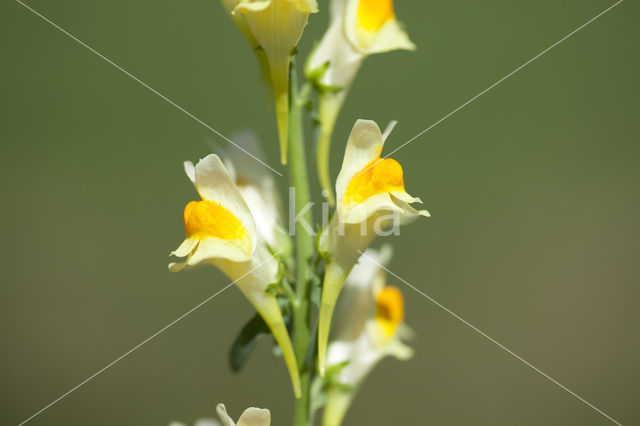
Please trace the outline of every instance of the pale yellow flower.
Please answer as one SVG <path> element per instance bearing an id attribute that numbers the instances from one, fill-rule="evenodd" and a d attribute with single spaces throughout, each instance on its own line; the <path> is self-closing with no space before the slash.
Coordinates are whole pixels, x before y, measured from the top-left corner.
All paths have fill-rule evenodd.
<path id="1" fill-rule="evenodd" d="M 281 150 L 281 158 L 283 165 L 287 160 L 288 126 L 289 104 L 289 68 L 291 56 L 298 42 L 307 23 L 309 14 L 317 12 L 317 0 L 223 0 L 224 7 L 231 15 L 235 23 L 247 37 L 255 48 L 264 51 L 274 94 Z"/>
<path id="2" fill-rule="evenodd" d="M 322 40 L 312 53 L 306 65 L 306 77 L 320 87 L 318 114 L 320 125 L 320 132 L 317 150 L 317 161 L 320 180 L 323 188 L 332 194 L 329 173 L 329 154 L 331 137 L 336 120 L 349 88 L 353 81 L 361 64 L 367 55 L 400 49 L 414 50 L 415 46 L 411 41 L 396 18 L 392 0 L 332 0 L 331 5 L 330 25 Z M 333 198 L 330 194 L 330 200 L 333 204 Z"/>
<path id="3" fill-rule="evenodd" d="M 430 216 L 426 210 L 416 210 L 410 204 L 422 201 L 418 198 L 414 198 L 405 191 L 402 166 L 391 158 L 380 158 L 384 142 L 396 123 L 391 124 L 383 135 L 375 122 L 366 120 L 358 120 L 354 126 L 348 140 L 342 167 L 336 182 L 337 205 L 336 212 L 321 236 L 320 243 L 321 250 L 329 254 L 330 261 L 326 266 L 319 319 L 318 344 L 320 374 L 324 375 L 325 367 L 327 343 L 333 311 L 345 281 L 361 252 L 365 250 L 377 235 L 389 235 L 389 226 L 397 231 L 399 225 L 409 222 L 420 216 Z"/>
<path id="4" fill-rule="evenodd" d="M 327 361 L 328 369 L 346 363 L 333 379 L 347 387 L 329 388 L 323 419 L 323 426 L 339 426 L 345 415 L 358 388 L 364 379 L 383 358 L 390 356 L 403 360 L 410 358 L 414 351 L 401 340 L 412 334 L 404 322 L 404 303 L 401 291 L 395 287 L 386 285 L 386 275 L 380 265 L 386 265 L 391 257 L 391 248 L 386 246 L 380 251 L 368 249 L 355 266 L 347 278 L 343 293 L 337 305 L 333 338 L 328 350 Z"/>
<path id="5" fill-rule="evenodd" d="M 277 282 L 278 272 L 278 261 L 275 256 L 271 255 L 264 243 L 259 240 L 254 218 L 241 193 L 218 156 L 211 154 L 194 165 L 189 162 L 185 162 L 185 170 L 203 200 L 188 202 L 184 212 L 184 220 L 186 239 L 171 255 L 187 258 L 182 262 L 171 263 L 168 268 L 172 271 L 179 271 L 184 268 L 210 263 L 222 270 L 237 286 L 264 319 L 282 350 L 285 361 L 288 367 L 296 396 L 300 396 L 300 383 L 297 365 L 291 341 L 275 296 L 266 291 L 269 284 Z"/>

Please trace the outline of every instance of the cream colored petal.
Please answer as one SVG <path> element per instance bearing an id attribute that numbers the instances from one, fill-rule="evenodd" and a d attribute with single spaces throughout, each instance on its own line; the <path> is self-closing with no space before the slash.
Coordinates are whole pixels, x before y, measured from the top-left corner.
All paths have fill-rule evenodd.
<path id="1" fill-rule="evenodd" d="M 358 119 L 355 124 L 348 139 L 341 170 L 337 178 L 336 185 L 336 192 L 338 205 L 340 205 L 348 184 L 355 175 L 362 170 L 372 161 L 378 158 L 384 144 L 381 131 L 375 121 Z"/>
<path id="2" fill-rule="evenodd" d="M 256 12 L 264 10 L 271 5 L 271 3 L 275 1 L 280 1 L 278 0 L 236 0 L 236 6 L 233 11 L 234 13 L 243 12 Z"/>
<path id="3" fill-rule="evenodd" d="M 260 182 L 264 179 L 272 179 L 272 173 L 265 168 L 261 167 L 256 167 L 255 160 L 241 150 L 245 151 L 258 158 L 265 158 L 265 154 L 257 135 L 253 130 L 247 129 L 230 133 L 229 138 L 233 141 L 235 146 L 228 146 L 221 150 L 223 161 L 233 179 L 236 181 L 240 180 L 250 182 L 256 184 Z M 237 149 L 238 145 L 242 150 Z"/>
<path id="4" fill-rule="evenodd" d="M 349 340 L 333 340 L 329 346 L 327 356 L 327 362 L 326 360 L 328 366 L 333 366 L 350 360 L 352 356 L 353 352 L 354 345 L 353 341 Z"/>
<path id="5" fill-rule="evenodd" d="M 379 193 L 368 198 L 360 203 L 348 208 L 339 207 L 340 218 L 344 223 L 351 224 L 356 224 L 361 223 L 378 214 L 387 213 L 397 213 L 400 215 L 405 214 L 404 205 L 399 207 L 398 203 L 394 202 L 390 194 L 386 193 Z"/>
<path id="6" fill-rule="evenodd" d="M 201 240 L 197 248 L 189 259 L 187 264 L 190 266 L 196 266 L 203 262 L 208 262 L 217 259 L 225 259 L 234 262 L 245 262 L 251 259 L 251 254 L 247 253 L 236 241 L 231 241 L 213 237 L 209 237 Z"/>
<path id="7" fill-rule="evenodd" d="M 290 245 L 287 234 L 281 229 L 282 217 L 282 203 L 272 173 L 264 168 L 256 167 L 253 159 L 234 147 L 230 147 L 221 150 L 224 155 L 222 157 L 229 174 L 236 183 L 238 188 L 249 208 L 255 221 L 259 239 L 280 250 L 287 251 Z M 230 134 L 231 141 L 258 158 L 264 158 L 264 153 L 257 136 L 252 130 L 245 130 Z"/>
<path id="8" fill-rule="evenodd" d="M 418 210 L 416 209 L 408 203 L 399 199 L 392 195 L 391 198 L 395 203 L 403 212 L 399 217 L 400 221 L 400 224 L 404 224 L 409 223 L 415 219 L 419 216 L 430 217 L 430 213 L 426 210 Z"/>
<path id="9" fill-rule="evenodd" d="M 354 386 L 358 386 L 384 356 L 384 352 L 373 345 L 366 332 L 363 332 L 355 342 L 349 364 L 342 369 L 339 376 L 339 380 L 343 383 Z"/>
<path id="10" fill-rule="evenodd" d="M 221 403 L 219 403 L 216 408 L 217 413 L 220 420 L 224 426 L 236 426 L 235 423 L 227 413 L 225 405 Z"/>
<path id="11" fill-rule="evenodd" d="M 207 418 L 197 419 L 193 426 L 221 426 L 220 422 L 214 419 Z"/>
<path id="12" fill-rule="evenodd" d="M 175 251 L 171 252 L 170 256 L 185 257 L 191 253 L 198 243 L 198 240 L 194 238 L 186 238 L 181 244 Z"/>
<path id="13" fill-rule="evenodd" d="M 407 360 L 414 356 L 414 350 L 399 339 L 395 338 L 392 339 L 384 350 L 385 354 L 396 358 L 400 360 Z"/>
<path id="14" fill-rule="evenodd" d="M 422 203 L 421 199 L 417 197 L 412 197 L 411 195 L 404 191 L 393 191 L 389 193 L 396 198 L 407 203 Z"/>
<path id="15" fill-rule="evenodd" d="M 379 251 L 374 249 L 367 249 L 350 272 L 338 301 L 334 315 L 332 337 L 338 341 L 347 341 L 354 340 L 364 332 L 367 321 L 375 310 L 375 296 L 386 283 L 386 275 L 384 269 L 379 265 L 387 265 L 392 255 L 392 247 L 386 243 Z M 332 349 L 330 346 L 327 363 L 332 364 Z"/>
<path id="16" fill-rule="evenodd" d="M 391 133 L 395 128 L 398 122 L 395 120 L 393 120 L 389 122 L 382 135 L 383 143 L 387 141 L 386 140 Z"/>
<path id="17" fill-rule="evenodd" d="M 194 187 L 196 183 L 195 176 L 195 168 L 194 164 L 190 161 L 186 161 L 183 163 L 185 172 L 186 173 L 188 177 L 194 185 Z"/>
<path id="18" fill-rule="evenodd" d="M 306 75 L 310 77 L 328 62 L 329 66 L 319 79 L 319 83 L 329 87 L 339 87 L 343 89 L 340 100 L 337 104 L 341 106 L 344 94 L 350 86 L 365 56 L 359 51 L 355 50 L 345 37 L 342 16 L 331 23 L 327 31 L 320 42 L 312 52 L 306 65 Z"/>
<path id="19" fill-rule="evenodd" d="M 173 262 L 169 263 L 168 268 L 170 272 L 179 272 L 183 270 L 187 265 L 187 261 L 186 260 L 182 262 Z"/>
<path id="20" fill-rule="evenodd" d="M 408 326 L 403 322 L 403 323 L 399 324 L 395 332 L 396 336 L 402 340 L 412 340 L 415 336 L 415 332 Z"/>
<path id="21" fill-rule="evenodd" d="M 276 247 L 276 233 L 278 229 L 279 212 L 276 205 L 267 202 L 258 188 L 254 186 L 241 186 L 239 189 L 249 208 L 255 220 L 257 234 L 259 235 L 260 239 L 268 244 L 272 247 Z"/>
<path id="22" fill-rule="evenodd" d="M 383 26 L 378 32 L 373 43 L 368 50 L 369 54 L 381 53 L 394 50 L 415 50 L 416 48 L 415 44 L 411 42 L 407 34 L 404 30 L 401 25 L 396 19 L 392 19 Z"/>
<path id="23" fill-rule="evenodd" d="M 381 265 L 385 266 L 389 263 L 393 254 L 393 247 L 389 244 L 385 244 L 379 249 L 368 248 L 358 260 L 347 279 L 346 285 L 349 288 L 370 289 L 377 276 L 381 269 Z"/>
<path id="24" fill-rule="evenodd" d="M 261 409 L 253 407 L 250 407 L 243 412 L 237 423 L 237 426 L 269 426 L 271 422 L 271 417 L 269 409 Z"/>
<path id="25" fill-rule="evenodd" d="M 252 253 L 255 249 L 257 241 L 255 223 L 250 210 L 221 160 L 216 154 L 210 154 L 195 165 L 195 172 L 196 188 L 203 199 L 216 202 L 233 214 L 242 224 L 249 235 L 252 247 Z"/>

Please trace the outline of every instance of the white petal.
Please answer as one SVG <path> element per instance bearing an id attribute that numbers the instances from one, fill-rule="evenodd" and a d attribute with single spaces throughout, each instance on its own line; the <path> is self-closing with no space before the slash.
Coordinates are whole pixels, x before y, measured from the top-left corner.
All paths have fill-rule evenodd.
<path id="1" fill-rule="evenodd" d="M 340 205 L 348 184 L 355 175 L 362 170 L 372 161 L 378 158 L 384 144 L 381 132 L 377 124 L 373 121 L 360 119 L 355 124 L 348 139 L 341 171 L 338 176 L 336 184 L 336 192 L 338 205 Z"/>
<path id="2" fill-rule="evenodd" d="M 278 206 L 275 201 L 267 202 L 262 193 L 257 186 L 249 185 L 238 187 L 251 212 L 255 222 L 257 233 L 261 239 L 272 247 L 276 247 L 276 232 L 278 227 L 279 211 Z"/>
<path id="3" fill-rule="evenodd" d="M 213 237 L 209 237 L 201 240 L 196 250 L 188 260 L 188 266 L 195 266 L 203 262 L 211 261 L 215 259 L 225 259 L 234 262 L 245 262 L 251 259 L 251 255 L 248 253 L 234 241 L 231 241 Z"/>
<path id="4" fill-rule="evenodd" d="M 396 19 L 392 19 L 383 26 L 378 32 L 373 43 L 368 50 L 369 54 L 381 53 L 393 50 L 403 49 L 406 50 L 415 50 L 416 46 L 411 42 L 407 34 Z"/>
<path id="5" fill-rule="evenodd" d="M 196 183 L 195 174 L 195 168 L 194 164 L 190 161 L 186 161 L 183 163 L 185 172 L 186 173 L 188 177 L 194 185 L 194 187 Z"/>
<path id="6" fill-rule="evenodd" d="M 230 169 L 229 164 L 230 162 L 238 174 L 243 176 L 232 176 L 236 179 L 255 181 L 261 180 L 263 176 L 270 176 L 272 172 L 268 172 L 265 168 L 257 166 L 254 159 L 250 156 L 246 154 L 243 150 L 258 158 L 264 158 L 265 156 L 257 136 L 253 130 L 245 129 L 240 131 L 234 132 L 229 135 L 230 140 L 235 144 L 223 149 L 225 165 Z"/>
<path id="7" fill-rule="evenodd" d="M 392 356 L 400 360 L 406 360 L 411 358 L 414 354 L 414 350 L 399 339 L 396 338 L 391 340 L 385 349 L 385 353 L 390 356 Z"/>
<path id="8" fill-rule="evenodd" d="M 378 193 L 347 209 L 339 208 L 339 211 L 341 219 L 344 223 L 353 224 L 361 223 L 378 214 L 385 213 L 396 213 L 401 214 L 405 211 L 394 201 L 389 193 Z M 371 232 L 376 230 L 370 229 Z"/>
<path id="9" fill-rule="evenodd" d="M 196 246 L 198 244 L 198 240 L 194 238 L 186 238 L 177 249 L 169 254 L 172 256 L 181 257 L 185 257 L 189 255 Z"/>
<path id="10" fill-rule="evenodd" d="M 331 366 L 339 364 L 352 359 L 353 351 L 355 346 L 353 342 L 349 340 L 333 340 L 329 346 L 327 356 L 327 365 Z"/>
<path id="11" fill-rule="evenodd" d="M 182 262 L 175 262 L 169 263 L 168 267 L 170 272 L 179 272 L 184 269 L 187 265 L 187 260 L 186 260 Z"/>
<path id="12" fill-rule="evenodd" d="M 383 140 L 383 142 L 386 142 L 386 140 L 392 131 L 393 131 L 397 124 L 397 120 L 393 120 L 389 122 L 382 136 Z"/>
<path id="13" fill-rule="evenodd" d="M 218 416 L 220 420 L 224 426 L 235 426 L 235 423 L 227 413 L 225 405 L 221 403 L 219 403 L 216 408 Z"/>
<path id="14" fill-rule="evenodd" d="M 220 422 L 214 419 L 208 418 L 197 419 L 193 426 L 221 426 Z"/>
<path id="15" fill-rule="evenodd" d="M 336 19 L 332 19 L 330 26 L 320 42 L 313 51 L 306 65 L 306 74 L 311 76 L 314 71 L 316 72 L 328 62 L 329 66 L 320 79 L 320 83 L 332 87 L 339 87 L 344 90 L 335 94 L 342 98 L 354 79 L 357 72 L 365 57 L 361 52 L 355 49 L 345 36 L 342 13 Z"/>
<path id="16" fill-rule="evenodd" d="M 242 224 L 248 233 L 251 240 L 252 253 L 256 246 L 256 231 L 254 219 L 247 205 L 227 170 L 218 156 L 214 154 L 210 154 L 196 164 L 195 169 L 196 187 L 202 198 L 206 200 L 217 202 L 235 216 Z"/>
<path id="17" fill-rule="evenodd" d="M 238 421 L 237 426 L 269 426 L 271 421 L 270 411 L 267 409 L 262 409 L 251 407 L 245 410 L 241 416 Z"/>

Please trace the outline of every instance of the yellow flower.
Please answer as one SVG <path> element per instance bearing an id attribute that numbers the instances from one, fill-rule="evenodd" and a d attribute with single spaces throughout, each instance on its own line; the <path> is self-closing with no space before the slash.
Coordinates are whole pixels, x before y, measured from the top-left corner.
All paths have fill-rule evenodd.
<path id="1" fill-rule="evenodd" d="M 233 18 L 235 23 L 248 38 L 254 47 L 263 51 L 265 55 L 275 99 L 277 121 L 280 141 L 282 163 L 286 164 L 287 158 L 289 99 L 289 73 L 290 57 L 298 42 L 307 23 L 309 14 L 317 12 L 317 0 L 223 0 L 223 5 Z"/>
<path id="2" fill-rule="evenodd" d="M 292 345 L 276 297 L 266 291 L 268 285 L 277 281 L 278 261 L 271 255 L 263 242 L 259 241 L 254 218 L 241 193 L 218 156 L 213 153 L 200 161 L 194 166 L 190 162 L 185 163 L 185 170 L 203 200 L 188 203 L 184 211 L 184 220 L 186 239 L 171 255 L 186 258 L 183 262 L 170 263 L 169 269 L 174 272 L 189 267 L 210 263 L 222 270 L 237 286 L 264 319 L 282 350 L 291 378 L 296 396 L 300 396 L 300 383 L 298 370 Z"/>
<path id="3" fill-rule="evenodd" d="M 406 33 L 396 19 L 392 0 L 333 0 L 331 4 L 331 15 L 329 27 L 323 38 L 308 60 L 306 67 L 307 78 L 315 83 L 320 88 L 318 114 L 321 126 L 317 150 L 317 165 L 322 188 L 328 191 L 330 202 L 333 204 L 329 171 L 329 154 L 331 138 L 336 120 L 349 88 L 364 58 L 369 55 L 399 49 L 414 50 L 415 46 L 409 39 Z"/>
<path id="4" fill-rule="evenodd" d="M 320 373 L 324 376 L 328 336 L 334 308 L 347 276 L 354 265 L 361 251 L 365 250 L 377 235 L 387 235 L 398 232 L 400 225 L 411 221 L 420 216 L 430 216 L 426 210 L 417 210 L 410 205 L 421 200 L 410 195 L 404 189 L 403 171 L 401 165 L 393 159 L 380 157 L 384 142 L 396 123 L 391 124 L 383 135 L 375 122 L 366 120 L 358 120 L 354 126 L 348 140 L 342 167 L 336 182 L 337 204 L 336 212 L 320 238 L 320 247 L 322 251 L 328 253 L 330 260 L 326 267 L 319 318 L 318 343 Z"/>
<path id="5" fill-rule="evenodd" d="M 332 341 L 329 347 L 327 362 L 329 368 L 346 364 L 340 368 L 334 380 L 348 387 L 329 389 L 323 419 L 323 426 L 339 426 L 343 419 L 359 386 L 364 379 L 383 358 L 390 356 L 403 360 L 410 358 L 414 351 L 401 340 L 410 336 L 411 332 L 404 323 L 404 302 L 402 294 L 399 289 L 385 284 L 386 278 L 384 271 L 380 266 L 387 264 L 391 256 L 391 247 L 385 246 L 379 251 L 368 249 L 360 259 L 347 278 L 344 290 L 336 309 L 336 323 Z"/>

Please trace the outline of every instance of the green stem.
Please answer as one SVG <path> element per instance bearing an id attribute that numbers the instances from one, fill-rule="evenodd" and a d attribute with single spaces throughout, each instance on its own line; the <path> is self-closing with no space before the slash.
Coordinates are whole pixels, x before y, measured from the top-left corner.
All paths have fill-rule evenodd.
<path id="1" fill-rule="evenodd" d="M 312 222 L 311 212 L 309 208 L 296 224 L 296 280 L 293 321 L 294 347 L 300 374 L 302 390 L 302 397 L 295 401 L 294 426 L 309 426 L 310 414 L 310 387 L 313 370 L 313 366 L 305 363 L 307 351 L 311 341 L 310 318 L 310 293 L 311 277 L 310 262 L 313 252 L 313 237 L 305 225 L 311 226 Z M 289 165 L 292 185 L 295 189 L 296 216 L 310 202 L 310 195 L 304 141 L 304 135 L 302 119 L 302 102 L 297 87 L 297 81 L 294 64 L 292 60 L 290 86 L 289 133 Z"/>

